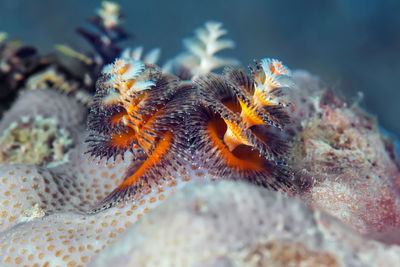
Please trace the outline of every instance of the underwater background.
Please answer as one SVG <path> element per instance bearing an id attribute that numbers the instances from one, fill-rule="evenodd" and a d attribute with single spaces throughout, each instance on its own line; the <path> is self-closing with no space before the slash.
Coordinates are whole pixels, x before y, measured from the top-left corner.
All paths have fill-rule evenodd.
<path id="1" fill-rule="evenodd" d="M 242 62 L 252 62 L 254 58 L 272 57 L 281 59 L 294 69 L 306 69 L 322 77 L 327 83 L 338 89 L 352 101 L 360 101 L 361 105 L 378 117 L 381 126 L 398 136 L 400 135 L 399 105 L 400 93 L 398 82 L 400 75 L 400 2 L 396 0 L 347 0 L 325 1 L 314 0 L 282 1 L 236 0 L 230 1 L 214 0 L 192 1 L 120 1 L 122 12 L 126 18 L 124 28 L 134 35 L 128 43 L 143 45 L 146 50 L 158 46 L 162 49 L 161 63 L 182 51 L 182 38 L 190 36 L 194 28 L 201 26 L 207 20 L 222 21 L 229 33 L 228 37 L 236 41 L 236 48 L 225 53 L 230 56 L 234 56 Z M 43 0 L 39 1 L 17 0 L 0 0 L 0 31 L 8 32 L 9 38 L 22 40 L 24 44 L 32 45 L 39 48 L 40 52 L 45 53 L 52 51 L 55 44 L 67 44 L 73 47 L 89 50 L 89 45 L 74 32 L 77 27 L 87 26 L 85 19 L 99 6 L 101 1 L 83 1 L 77 0 L 63 1 Z M 363 98 L 357 92 L 362 92 Z"/>

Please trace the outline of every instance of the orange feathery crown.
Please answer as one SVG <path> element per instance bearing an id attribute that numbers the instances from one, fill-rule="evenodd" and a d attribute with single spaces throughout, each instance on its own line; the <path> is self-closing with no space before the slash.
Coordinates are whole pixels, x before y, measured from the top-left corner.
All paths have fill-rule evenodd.
<path id="1" fill-rule="evenodd" d="M 222 76 L 211 73 L 195 77 L 191 82 L 179 80 L 176 76 L 163 74 L 156 66 L 147 64 L 131 59 L 118 59 L 112 64 L 105 66 L 97 83 L 97 90 L 88 123 L 91 134 L 89 140 L 89 152 L 92 156 L 109 158 L 124 154 L 128 150 L 135 155 L 135 160 L 123 183 L 112 192 L 101 204 L 100 210 L 115 205 L 120 201 L 135 198 L 150 191 L 161 180 L 179 170 L 180 166 L 187 164 L 209 170 L 210 174 L 219 178 L 234 179 L 243 179 L 276 190 L 293 191 L 294 187 L 291 172 L 284 162 L 289 148 L 288 143 L 281 131 L 290 121 L 286 108 L 289 103 L 284 98 L 285 89 L 291 87 L 290 71 L 280 61 L 273 59 L 264 59 L 257 63 L 250 76 L 240 69 L 227 68 Z"/>

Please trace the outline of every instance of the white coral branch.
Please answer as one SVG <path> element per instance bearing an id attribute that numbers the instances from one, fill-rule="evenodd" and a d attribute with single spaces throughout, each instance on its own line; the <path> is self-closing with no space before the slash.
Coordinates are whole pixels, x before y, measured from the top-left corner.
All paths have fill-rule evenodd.
<path id="1" fill-rule="evenodd" d="M 129 48 L 124 49 L 122 52 L 120 57 L 124 59 L 132 59 L 146 63 L 152 64 L 156 64 L 160 56 L 161 52 L 162 51 L 158 48 L 154 48 L 148 52 L 143 56 L 143 49 L 142 45 L 137 47 L 133 49 Z"/>
<path id="2" fill-rule="evenodd" d="M 164 71 L 174 72 L 174 70 L 178 72 L 189 72 L 191 77 L 207 74 L 213 70 L 226 66 L 237 65 L 238 61 L 232 58 L 226 58 L 217 56 L 216 53 L 225 49 L 234 48 L 235 44 L 231 39 L 220 39 L 222 36 L 227 34 L 227 31 L 222 27 L 222 23 L 218 22 L 206 22 L 203 28 L 196 29 L 194 37 L 184 39 L 183 43 L 187 51 L 177 56 L 172 62 L 168 62 L 164 67 Z"/>

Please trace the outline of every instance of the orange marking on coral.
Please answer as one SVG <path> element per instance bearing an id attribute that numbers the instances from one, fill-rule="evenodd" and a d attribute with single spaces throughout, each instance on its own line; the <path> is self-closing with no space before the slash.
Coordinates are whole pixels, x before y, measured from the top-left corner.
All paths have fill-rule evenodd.
<path id="1" fill-rule="evenodd" d="M 186 176 L 182 178 L 182 181 L 187 182 L 191 180 L 193 178 L 189 176 Z"/>
<path id="2" fill-rule="evenodd" d="M 157 194 L 161 193 L 165 191 L 162 187 L 158 187 L 156 194 L 157 192 Z"/>
<path id="3" fill-rule="evenodd" d="M 252 156 L 245 160 L 237 157 L 230 151 L 227 148 L 218 136 L 217 129 L 218 126 L 215 124 L 219 122 L 218 121 L 213 120 L 209 122 L 207 129 L 208 128 L 209 137 L 213 143 L 218 149 L 225 160 L 225 163 L 230 167 L 235 167 L 241 170 L 249 169 L 250 170 L 260 170 L 260 169 L 264 170 L 261 159 L 254 156 L 254 154 L 250 154 Z M 247 156 L 245 153 L 245 159 Z"/>
<path id="4" fill-rule="evenodd" d="M 151 209 L 149 207 L 145 207 L 143 210 L 143 213 L 149 213 Z"/>
<path id="5" fill-rule="evenodd" d="M 149 198 L 149 203 L 153 203 L 156 202 L 157 198 L 156 200 L 156 197 L 153 196 Z"/>
<path id="6" fill-rule="evenodd" d="M 199 171 L 194 174 L 198 177 L 203 177 L 204 175 L 204 173 L 200 171 Z"/>
<path id="7" fill-rule="evenodd" d="M 127 178 L 116 190 L 133 185 L 135 183 L 152 167 L 159 163 L 164 154 L 165 154 L 170 147 L 170 145 L 172 138 L 172 134 L 171 132 L 167 132 L 164 137 L 164 139 L 160 140 L 155 149 L 133 175 Z"/>
<path id="8" fill-rule="evenodd" d="M 173 181 L 170 182 L 170 184 L 169 182 L 167 186 L 170 187 L 174 187 L 178 185 L 177 181 L 175 180 Z"/>

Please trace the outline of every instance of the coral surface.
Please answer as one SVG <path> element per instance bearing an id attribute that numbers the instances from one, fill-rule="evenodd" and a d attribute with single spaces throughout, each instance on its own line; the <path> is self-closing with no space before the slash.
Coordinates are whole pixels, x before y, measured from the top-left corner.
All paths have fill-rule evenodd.
<path id="1" fill-rule="evenodd" d="M 312 207 L 323 210 L 339 218 L 358 231 L 369 236 L 390 242 L 400 242 L 400 235 L 398 231 L 400 224 L 400 172 L 397 160 L 392 152 L 393 144 L 387 143 L 378 129 L 376 120 L 355 105 L 349 105 L 330 90 L 306 91 L 312 102 L 305 106 L 309 110 L 298 116 L 301 126 L 293 142 L 293 163 L 298 172 L 298 177 L 305 177 L 311 184 L 308 190 L 301 192 L 302 198 Z M 316 88 L 319 81 L 312 82 L 304 72 L 294 76 L 294 80 L 297 85 L 308 83 L 304 88 Z"/>
<path id="2" fill-rule="evenodd" d="M 215 184 L 194 184 L 177 193 L 128 230 L 121 239 L 100 253 L 89 266 L 258 266 L 372 266 L 381 264 L 396 265 L 400 258 L 400 248 L 396 246 L 384 245 L 378 242 L 366 240 L 331 217 L 309 209 L 298 199 L 287 198 L 280 194 L 244 183 L 220 182 Z M 336 235 L 335 230 L 347 234 L 344 236 Z"/>

